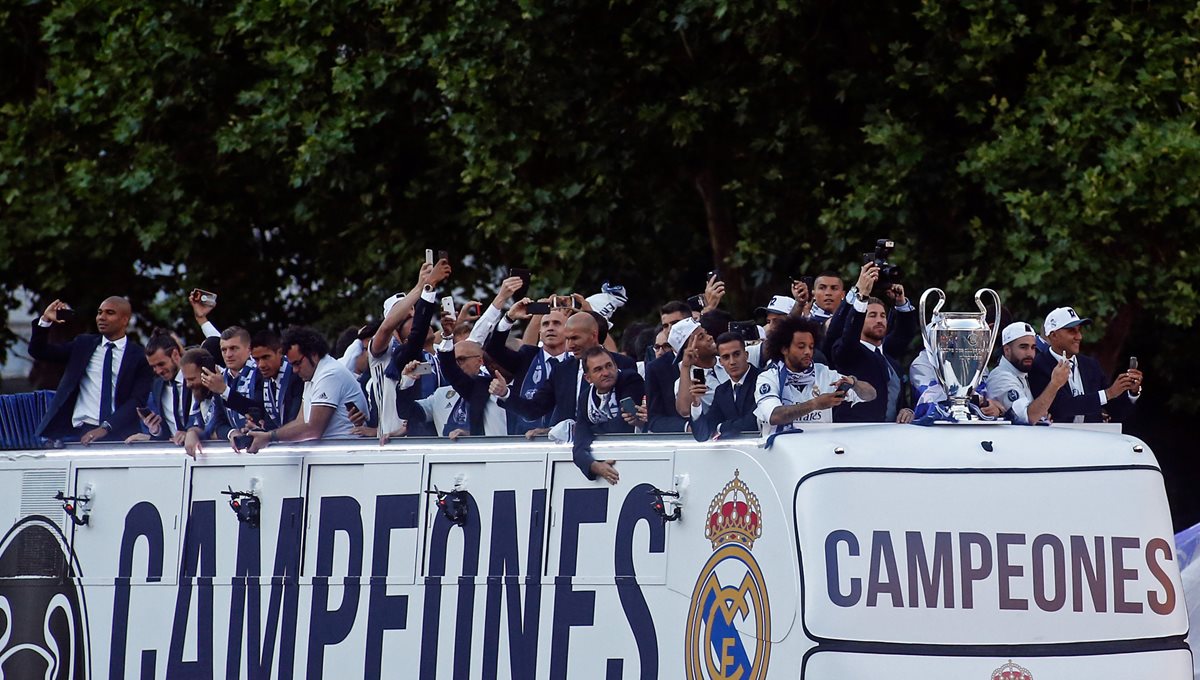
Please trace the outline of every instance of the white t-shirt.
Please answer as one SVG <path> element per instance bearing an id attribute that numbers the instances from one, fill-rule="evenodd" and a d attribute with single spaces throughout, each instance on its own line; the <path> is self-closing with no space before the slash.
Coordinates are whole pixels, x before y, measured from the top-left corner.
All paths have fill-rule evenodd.
<path id="1" fill-rule="evenodd" d="M 324 406 L 333 407 L 335 411 L 321 438 L 328 438 L 350 436 L 354 426 L 349 417 L 345 404 L 352 402 L 363 414 L 368 412 L 367 401 L 353 374 L 332 356 L 326 355 L 317 363 L 312 380 L 305 384 L 303 395 L 303 414 L 306 423 L 311 420 L 311 410 L 313 406 Z"/>
<path id="2" fill-rule="evenodd" d="M 405 422 L 397 413 L 396 402 L 396 392 L 398 381 L 386 376 L 385 372 L 392 358 L 390 345 L 389 349 L 379 356 L 372 355 L 368 352 L 371 379 L 368 387 L 373 392 L 378 410 L 379 422 L 379 433 L 390 434 L 398 431 L 404 426 Z"/>
<path id="3" fill-rule="evenodd" d="M 832 408 L 813 411 L 790 423 L 772 427 L 769 423 L 772 412 L 779 406 L 789 406 L 809 401 L 821 395 L 835 390 L 833 384 L 842 379 L 843 375 L 819 362 L 813 365 L 813 376 L 811 382 L 801 389 L 785 383 L 781 391 L 781 371 L 787 370 L 782 361 L 778 361 L 769 366 L 760 373 L 757 381 L 755 394 L 756 404 L 755 413 L 763 429 L 763 435 L 768 436 L 776 432 L 792 429 L 804 423 L 833 423 Z M 862 400 L 854 390 L 847 392 L 846 402 L 857 403 Z"/>

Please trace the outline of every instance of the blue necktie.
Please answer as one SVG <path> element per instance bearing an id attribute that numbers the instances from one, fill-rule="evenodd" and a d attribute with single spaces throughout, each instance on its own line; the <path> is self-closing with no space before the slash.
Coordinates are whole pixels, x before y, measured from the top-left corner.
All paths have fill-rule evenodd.
<path id="1" fill-rule="evenodd" d="M 111 342 L 107 342 L 103 363 L 99 418 L 101 422 L 107 421 L 111 417 L 113 410 L 112 404 L 113 390 L 113 381 L 112 362 L 115 343 Z"/>

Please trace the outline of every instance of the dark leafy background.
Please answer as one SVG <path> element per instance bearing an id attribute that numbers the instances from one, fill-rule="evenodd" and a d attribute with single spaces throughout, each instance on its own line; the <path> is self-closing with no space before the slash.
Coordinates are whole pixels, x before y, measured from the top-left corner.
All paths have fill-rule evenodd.
<path id="1" fill-rule="evenodd" d="M 1181 3 L 974 0 L 883 3 L 723 0 L 386 2 L 7 0 L 0 7 L 0 296 L 6 314 L 24 287 L 40 304 L 59 296 L 87 309 L 110 292 L 128 295 L 145 324 L 181 325 L 185 292 L 198 285 L 220 292 L 222 319 L 256 326 L 309 323 L 331 332 L 376 313 L 381 298 L 409 284 L 427 246 L 452 251 L 459 285 L 490 287 L 505 264 L 535 269 L 535 291 L 595 291 L 604 279 L 624 283 L 632 296 L 618 323 L 649 317 L 662 301 L 697 293 L 705 271 L 719 264 L 730 286 L 729 306 L 742 318 L 772 293 L 785 292 L 788 276 L 833 268 L 850 273 L 877 237 L 892 237 L 911 292 L 942 285 L 958 309 L 981 284 L 996 287 L 1017 317 L 1038 321 L 1050 307 L 1068 304 L 1096 320 L 1088 348 L 1112 371 L 1137 353 L 1150 379 L 1135 431 L 1154 444 L 1167 470 L 1178 522 L 1200 516 L 1189 489 L 1196 475 L 1181 420 L 1200 412 L 1194 333 L 1200 300 L 1200 136 L 1197 132 L 1199 8 Z"/>

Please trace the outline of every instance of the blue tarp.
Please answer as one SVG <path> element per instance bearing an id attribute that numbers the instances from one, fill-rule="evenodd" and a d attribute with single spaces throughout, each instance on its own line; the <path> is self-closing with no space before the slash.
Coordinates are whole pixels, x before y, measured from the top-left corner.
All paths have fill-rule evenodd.
<path id="1" fill-rule="evenodd" d="M 0 395 L 0 449 L 29 449 L 42 447 L 41 439 L 35 434 L 39 423 L 55 393 L 49 389 L 36 392 Z"/>

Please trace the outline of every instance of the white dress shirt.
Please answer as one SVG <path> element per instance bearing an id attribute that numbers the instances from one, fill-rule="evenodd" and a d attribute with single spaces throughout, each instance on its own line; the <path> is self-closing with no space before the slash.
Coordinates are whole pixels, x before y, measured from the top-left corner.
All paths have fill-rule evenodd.
<path id="1" fill-rule="evenodd" d="M 72 426 L 79 427 L 85 425 L 98 426 L 100 422 L 101 389 L 103 377 L 103 366 L 109 340 L 102 338 L 100 343 L 89 360 L 86 370 L 81 378 L 72 418 Z M 110 402 L 115 411 L 117 405 L 115 397 L 119 369 L 128 340 L 126 335 L 118 340 L 112 341 L 114 345 L 111 368 L 113 393 Z"/>

